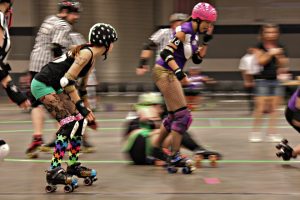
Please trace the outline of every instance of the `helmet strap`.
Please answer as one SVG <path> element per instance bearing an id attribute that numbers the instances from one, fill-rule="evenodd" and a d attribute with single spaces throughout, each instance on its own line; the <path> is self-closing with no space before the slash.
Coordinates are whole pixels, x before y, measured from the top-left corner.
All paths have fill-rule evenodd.
<path id="1" fill-rule="evenodd" d="M 193 22 L 194 20 L 197 24 L 197 31 L 195 32 L 200 33 L 199 28 L 200 28 L 201 20 L 202 19 L 197 18 L 196 19 L 192 19 Z"/>

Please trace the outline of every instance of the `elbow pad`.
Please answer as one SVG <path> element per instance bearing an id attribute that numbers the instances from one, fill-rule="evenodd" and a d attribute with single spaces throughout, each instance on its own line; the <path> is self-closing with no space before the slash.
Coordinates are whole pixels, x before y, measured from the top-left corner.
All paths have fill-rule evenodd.
<path id="1" fill-rule="evenodd" d="M 27 98 L 17 87 L 11 80 L 9 83 L 8 81 L 7 87 L 5 89 L 9 98 L 15 103 L 19 105 L 23 103 L 23 102 L 27 100 Z"/>
<path id="2" fill-rule="evenodd" d="M 59 44 L 55 43 L 52 44 L 52 49 L 53 55 L 55 58 L 60 56 L 64 53 L 63 52 L 64 47 Z"/>
<path id="3" fill-rule="evenodd" d="M 194 64 L 198 64 L 202 63 L 202 59 L 197 53 L 192 55 L 192 60 Z"/>
<path id="4" fill-rule="evenodd" d="M 75 79 L 71 74 L 67 73 L 60 79 L 60 84 L 62 88 L 64 88 L 69 85 L 75 85 L 76 82 Z"/>
<path id="5" fill-rule="evenodd" d="M 9 73 L 9 72 L 11 69 L 10 65 L 8 63 L 4 63 L 0 61 L 1 62 L 0 65 L 0 81 L 2 81 Z"/>
<path id="6" fill-rule="evenodd" d="M 168 46 L 162 50 L 160 54 L 161 58 L 167 63 L 172 60 L 174 60 L 173 52 L 171 50 L 172 48 Z"/>

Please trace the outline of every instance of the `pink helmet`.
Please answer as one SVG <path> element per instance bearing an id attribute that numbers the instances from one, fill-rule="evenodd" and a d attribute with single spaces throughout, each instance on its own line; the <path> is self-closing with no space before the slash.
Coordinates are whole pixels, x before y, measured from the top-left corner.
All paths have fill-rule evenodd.
<path id="1" fill-rule="evenodd" d="M 201 2 L 194 6 L 194 7 L 192 11 L 192 18 L 195 19 L 199 18 L 199 19 L 208 21 L 212 22 L 216 21 L 217 17 L 217 12 L 215 8 L 208 3 Z"/>

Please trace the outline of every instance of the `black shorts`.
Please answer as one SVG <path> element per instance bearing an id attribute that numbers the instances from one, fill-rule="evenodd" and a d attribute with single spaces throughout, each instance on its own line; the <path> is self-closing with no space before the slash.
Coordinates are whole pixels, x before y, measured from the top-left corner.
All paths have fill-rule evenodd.
<path id="1" fill-rule="evenodd" d="M 140 135 L 138 135 L 132 147 L 129 152 L 130 157 L 134 163 L 134 164 L 139 165 L 143 165 L 147 164 L 146 146 L 146 138 L 144 136 Z"/>
<path id="2" fill-rule="evenodd" d="M 300 133 L 300 127 L 298 127 L 294 125 L 293 125 L 292 121 L 293 119 L 294 111 L 292 111 L 288 106 L 285 111 L 285 115 L 286 119 L 291 126 L 299 133 Z"/>

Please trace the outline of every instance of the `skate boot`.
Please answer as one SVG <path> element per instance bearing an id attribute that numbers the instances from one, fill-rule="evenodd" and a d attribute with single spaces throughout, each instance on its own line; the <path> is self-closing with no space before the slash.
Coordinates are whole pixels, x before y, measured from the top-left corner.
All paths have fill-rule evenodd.
<path id="1" fill-rule="evenodd" d="M 294 152 L 293 148 L 288 145 L 288 141 L 287 139 L 283 139 L 280 143 L 276 145 L 276 148 L 280 151 L 276 153 L 277 157 L 282 157 L 283 160 L 287 161 L 291 159 L 291 158 L 295 158 L 298 156 L 293 156 L 293 150 Z"/>
<path id="2" fill-rule="evenodd" d="M 57 188 L 56 184 L 57 185 L 65 185 L 64 188 L 64 192 L 69 193 L 74 191 L 74 189 L 78 187 L 77 180 L 77 179 L 72 177 L 68 175 L 64 169 L 60 167 L 58 167 L 56 168 L 51 170 L 47 170 L 46 173 L 46 179 L 48 184 L 45 188 L 45 189 L 47 193 L 55 192 Z"/>
<path id="3" fill-rule="evenodd" d="M 33 139 L 29 147 L 26 151 L 26 154 L 28 158 L 36 158 L 38 157 L 38 153 L 39 147 L 43 144 L 43 140 L 41 135 L 35 135 L 34 134 Z"/>
<path id="4" fill-rule="evenodd" d="M 52 152 L 52 148 L 53 150 L 55 146 L 55 141 L 57 140 L 53 140 L 52 142 L 45 144 L 44 144 L 39 147 L 40 149 L 40 151 L 45 152 Z"/>
<path id="5" fill-rule="evenodd" d="M 83 139 L 82 146 L 83 147 L 82 150 L 83 153 L 94 153 L 95 151 L 95 147 L 89 143 L 86 139 Z"/>
<path id="6" fill-rule="evenodd" d="M 88 167 L 81 166 L 81 163 L 79 162 L 76 163 L 67 167 L 67 173 L 70 175 L 74 175 L 78 177 L 79 178 L 84 178 L 84 184 L 88 186 L 92 185 L 94 181 L 98 180 L 97 179 L 96 174 L 97 176 L 96 170 L 87 168 Z"/>
<path id="7" fill-rule="evenodd" d="M 163 150 L 162 148 L 153 147 L 152 151 L 151 156 L 148 156 L 148 160 L 149 159 L 153 160 L 154 164 L 154 165 L 158 166 L 162 166 L 165 165 L 165 161 L 167 160 L 168 156 Z"/>
<path id="8" fill-rule="evenodd" d="M 198 150 L 194 151 L 194 157 L 195 165 L 197 168 L 201 168 L 201 162 L 205 159 L 210 161 L 210 166 L 213 167 L 217 167 L 217 160 L 221 160 L 222 159 L 222 155 L 221 154 L 217 152 L 204 149 L 200 149 L 202 150 Z"/>
<path id="9" fill-rule="evenodd" d="M 185 174 L 190 174 L 195 170 L 194 163 L 191 159 L 188 158 L 181 155 L 180 154 L 179 152 L 178 152 L 173 155 L 168 157 L 167 164 L 168 162 L 167 170 L 170 174 L 177 173 L 178 169 L 178 168 L 182 168 L 182 173 Z"/>

